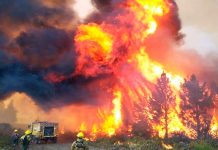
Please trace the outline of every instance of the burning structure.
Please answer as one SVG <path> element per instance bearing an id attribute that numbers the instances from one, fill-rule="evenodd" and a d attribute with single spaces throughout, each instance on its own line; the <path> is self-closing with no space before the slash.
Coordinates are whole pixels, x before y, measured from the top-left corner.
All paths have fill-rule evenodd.
<path id="1" fill-rule="evenodd" d="M 150 1 L 138 0 L 93 1 L 97 10 L 81 23 L 76 16 L 68 6 L 70 2 L 58 0 L 45 2 L 38 0 L 29 1 L 24 0 L 20 2 L 3 0 L 0 6 L 0 19 L 5 21 L 0 25 L 0 77 L 0 99 L 5 99 L 17 92 L 27 94 L 41 108 L 47 111 L 60 108 L 65 109 L 64 113 L 60 113 L 62 125 L 71 130 L 80 130 L 88 132 L 92 138 L 100 136 L 110 136 L 124 132 L 132 133 L 135 125 L 139 124 L 143 127 L 149 126 L 154 135 L 167 136 L 175 132 L 183 132 L 187 135 L 198 137 L 200 131 L 206 129 L 214 134 L 218 128 L 215 105 L 215 99 L 217 99 L 217 91 L 213 91 L 199 83 L 195 77 L 184 81 L 184 77 L 194 72 L 201 59 L 198 55 L 190 54 L 176 50 L 183 36 L 180 32 L 181 26 L 176 3 L 172 0 L 154 0 Z M 200 95 L 190 98 L 189 94 L 193 92 L 192 87 L 196 88 Z M 190 100 L 195 100 L 196 108 L 194 112 L 188 109 L 192 104 Z M 203 80 L 204 69 L 198 69 L 198 74 Z M 185 64 L 194 58 L 193 67 Z M 196 115 L 192 120 L 185 120 L 185 117 Z M 216 69 L 212 67 L 212 74 L 217 74 Z M 23 7 L 31 8 L 28 12 Z M 210 119 L 205 121 L 205 114 Z M 208 106 L 206 99 L 211 102 Z M 211 76 L 211 80 L 217 80 Z M 203 112 L 197 112 L 202 108 Z M 207 66 L 203 64 L 201 68 Z"/>

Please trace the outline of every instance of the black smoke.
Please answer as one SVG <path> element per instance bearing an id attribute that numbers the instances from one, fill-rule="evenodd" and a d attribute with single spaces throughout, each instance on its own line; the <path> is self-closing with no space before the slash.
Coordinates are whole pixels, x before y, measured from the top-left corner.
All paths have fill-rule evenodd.
<path id="1" fill-rule="evenodd" d="M 73 11 L 69 7 L 69 3 L 74 1 L 64 0 L 47 1 L 46 5 L 43 0 L 1 0 L 0 3 L 0 82 L 0 100 L 4 99 L 15 92 L 25 93 L 34 99 L 36 103 L 40 105 L 44 108 L 61 106 L 71 103 L 80 103 L 85 102 L 89 104 L 93 104 L 97 103 L 97 98 L 100 92 L 106 91 L 105 87 L 101 88 L 98 82 L 104 78 L 104 82 L 109 82 L 105 79 L 111 78 L 109 76 L 103 75 L 93 78 L 88 78 L 81 76 L 76 76 L 72 77 L 76 64 L 76 56 L 73 39 L 76 25 L 72 26 L 72 22 L 78 22 L 78 19 Z M 55 81 L 48 80 L 50 74 L 54 74 L 55 78 L 62 77 L 61 80 Z M 106 98 L 110 96 L 106 94 L 102 96 Z M 91 86 L 97 86 L 94 88 Z"/>
<path id="2" fill-rule="evenodd" d="M 26 65 L 18 61 L 11 56 L 8 55 L 1 51 L 0 54 L 0 100 L 5 98 L 14 92 L 20 92 L 25 93 L 34 99 L 39 104 L 44 108 L 65 105 L 72 102 L 77 103 L 85 102 L 91 104 L 96 104 L 96 97 L 98 97 L 99 92 L 103 92 L 107 90 L 103 87 L 104 88 L 99 88 L 100 86 L 96 84 L 96 88 L 91 88 L 98 80 L 108 78 L 107 76 L 103 76 L 96 78 L 89 78 L 89 79 L 82 77 L 78 77 L 67 79 L 59 83 L 50 83 L 44 79 L 44 74 L 47 70 L 42 70 L 32 69 Z"/>
<path id="3" fill-rule="evenodd" d="M 16 41 L 20 49 L 22 49 L 23 55 L 22 54 L 24 61 L 25 59 L 25 63 L 29 63 L 35 67 L 49 67 L 55 64 L 60 61 L 62 55 L 70 50 L 71 50 L 72 44 L 73 43 L 71 38 L 73 37 L 72 35 L 67 33 L 63 30 L 54 28 L 46 28 L 42 29 L 35 29 L 25 32 L 20 33 L 20 34 L 16 39 Z M 72 62 L 73 64 L 73 59 Z"/>
<path id="4" fill-rule="evenodd" d="M 64 2 L 64 0 L 62 4 L 63 5 L 58 5 L 55 7 L 48 7 L 42 4 L 43 1 L 37 0 L 18 0 L 20 1 L 14 0 L 1 0 L 0 3 L 0 13 L 1 27 L 9 27 L 6 25 L 9 25 L 18 28 L 21 26 L 19 25 L 25 25 L 29 27 L 44 26 L 56 26 L 65 23 L 69 22 L 70 19 L 74 19 L 74 12 L 68 8 L 67 3 L 65 4 L 67 5 L 63 6 Z"/>

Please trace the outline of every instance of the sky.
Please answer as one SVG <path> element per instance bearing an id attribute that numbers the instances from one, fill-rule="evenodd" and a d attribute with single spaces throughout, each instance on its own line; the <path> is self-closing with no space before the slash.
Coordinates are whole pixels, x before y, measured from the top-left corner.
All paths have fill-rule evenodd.
<path id="1" fill-rule="evenodd" d="M 184 45 L 187 49 L 194 49 L 204 55 L 212 51 L 216 51 L 217 53 L 218 43 L 218 21 L 217 17 L 218 11 L 218 0 L 207 0 L 209 1 L 201 0 L 178 0 L 176 1 L 179 7 L 179 11 L 182 22 L 183 27 L 182 31 L 186 34 Z"/>

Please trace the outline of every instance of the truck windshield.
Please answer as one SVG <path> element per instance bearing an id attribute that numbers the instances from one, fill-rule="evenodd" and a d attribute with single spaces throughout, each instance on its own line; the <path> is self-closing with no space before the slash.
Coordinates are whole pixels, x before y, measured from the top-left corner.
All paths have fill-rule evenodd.
<path id="1" fill-rule="evenodd" d="M 44 136 L 54 136 L 54 127 L 45 127 L 44 130 Z"/>

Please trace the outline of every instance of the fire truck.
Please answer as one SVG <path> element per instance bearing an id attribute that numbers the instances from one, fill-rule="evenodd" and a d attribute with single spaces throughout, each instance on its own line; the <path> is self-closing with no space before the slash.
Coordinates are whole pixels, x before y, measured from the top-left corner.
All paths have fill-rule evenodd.
<path id="1" fill-rule="evenodd" d="M 44 122 L 36 121 L 30 124 L 32 125 L 29 125 L 29 129 L 32 131 L 32 135 L 35 142 L 35 143 L 39 144 L 42 143 L 46 143 L 50 142 L 55 143 L 57 142 L 58 130 L 58 123 L 50 122 L 42 121 Z"/>

